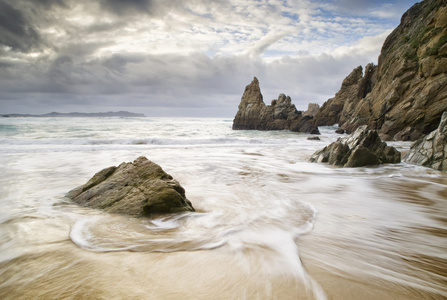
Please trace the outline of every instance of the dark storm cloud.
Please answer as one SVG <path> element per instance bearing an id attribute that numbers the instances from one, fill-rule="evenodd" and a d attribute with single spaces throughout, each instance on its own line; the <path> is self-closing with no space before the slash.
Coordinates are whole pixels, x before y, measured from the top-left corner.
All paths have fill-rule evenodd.
<path id="1" fill-rule="evenodd" d="M 45 43 L 40 32 L 39 23 L 43 20 L 45 15 L 54 7 L 69 8 L 68 1 L 62 0 L 35 0 L 31 1 L 21 0 L 0 0 L 0 45 L 10 47 L 13 51 L 28 52 L 41 48 Z"/>
<path id="2" fill-rule="evenodd" d="M 55 6 L 68 7 L 67 2 L 68 4 L 68 0 L 32 0 L 33 4 L 45 7 L 45 8 L 49 8 L 53 6 Z"/>
<path id="3" fill-rule="evenodd" d="M 129 0 L 125 1 L 121 0 L 101 0 L 102 7 L 118 15 L 123 14 L 140 12 L 147 13 L 153 13 L 156 8 L 156 3 L 152 0 Z M 170 1 L 165 1 L 168 2 Z"/>
<path id="4" fill-rule="evenodd" d="M 124 27 L 127 23 L 125 20 L 121 19 L 117 19 L 115 20 L 106 22 L 99 20 L 95 23 L 88 26 L 84 29 L 83 33 L 89 34 L 102 33 L 106 33 L 113 30 L 117 30 Z"/>
<path id="5" fill-rule="evenodd" d="M 216 0 L 212 1 L 206 0 L 149 0 L 100 0 L 101 8 L 113 13 L 118 16 L 137 14 L 145 14 L 150 15 L 153 17 L 158 17 L 162 18 L 166 13 L 173 10 L 189 14 L 196 14 L 188 7 L 192 5 L 196 6 L 201 5 L 209 8 L 227 6 L 231 4 L 226 0 Z"/>
<path id="6" fill-rule="evenodd" d="M 12 48 L 13 50 L 25 52 L 36 46 L 40 43 L 40 37 L 37 30 L 24 13 L 20 10 L 14 7 L 9 3 L 5 1 L 0 1 L 0 44 Z"/>
<path id="7" fill-rule="evenodd" d="M 102 61 L 102 65 L 106 68 L 111 71 L 122 73 L 126 73 L 126 66 L 129 64 L 134 64 L 144 62 L 145 58 L 143 55 L 139 54 L 116 54 L 109 57 L 107 58 Z"/>

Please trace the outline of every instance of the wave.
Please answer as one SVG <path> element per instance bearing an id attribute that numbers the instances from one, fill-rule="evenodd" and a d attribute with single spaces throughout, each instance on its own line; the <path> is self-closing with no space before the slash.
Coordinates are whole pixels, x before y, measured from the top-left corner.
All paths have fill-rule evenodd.
<path id="1" fill-rule="evenodd" d="M 130 139 L 0 139 L 0 145 L 22 146 L 57 145 L 144 145 L 165 146 L 210 145 L 260 145 L 284 145 L 289 144 L 293 145 L 299 144 L 308 143 L 305 136 L 300 138 L 290 139 L 253 138 L 236 138 L 232 137 L 210 138 L 164 138 Z"/>
<path id="2" fill-rule="evenodd" d="M 287 200 L 274 212 L 254 211 L 249 214 L 232 215 L 227 211 L 220 211 L 205 213 L 188 213 L 172 215 L 149 219 L 134 219 L 119 215 L 102 215 L 92 216 L 78 220 L 71 228 L 70 237 L 73 242 L 81 248 L 96 252 L 132 251 L 141 252 L 164 252 L 209 250 L 227 245 L 234 251 L 244 251 L 244 249 L 266 248 L 279 253 L 284 252 L 277 245 L 282 243 L 286 244 L 290 243 L 295 244 L 294 239 L 312 230 L 316 217 L 316 210 L 311 206 L 305 203 L 297 202 L 292 206 L 287 205 Z M 290 253 L 291 256 L 297 253 Z"/>
<path id="3" fill-rule="evenodd" d="M 168 252 L 185 251 L 208 250 L 220 247 L 225 244 L 225 240 L 221 238 L 202 234 L 195 232 L 182 232 L 181 227 L 184 222 L 185 215 L 157 219 L 147 222 L 140 222 L 128 219 L 116 221 L 114 217 L 100 217 L 84 219 L 75 223 L 70 232 L 70 237 L 73 242 L 80 247 L 95 252 L 110 252 L 123 251 L 146 252 Z"/>

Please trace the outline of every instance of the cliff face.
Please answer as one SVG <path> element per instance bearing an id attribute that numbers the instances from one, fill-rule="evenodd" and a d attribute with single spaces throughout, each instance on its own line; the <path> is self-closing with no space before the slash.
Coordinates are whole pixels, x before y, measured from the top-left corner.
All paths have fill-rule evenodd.
<path id="1" fill-rule="evenodd" d="M 343 82 L 341 89 L 334 97 L 326 102 L 315 117 L 317 126 L 337 124 L 349 134 L 361 125 L 368 125 L 369 129 L 377 129 L 382 135 L 401 140 L 415 140 L 437 128 L 443 112 L 447 110 L 447 0 L 426 0 L 411 7 L 402 17 L 400 25 L 388 36 L 383 45 L 378 61 L 378 67 L 371 64 L 366 66 L 364 74 L 361 67 L 357 67 Z"/>
<path id="2" fill-rule="evenodd" d="M 317 126 L 331 125 L 342 122 L 346 122 L 350 117 L 350 113 L 360 102 L 370 91 L 375 82 L 377 67 L 372 64 L 368 64 L 365 69 L 365 76 L 363 76 L 363 70 L 361 66 L 354 69 L 343 81 L 340 89 L 335 96 L 324 103 L 317 114 L 315 116 L 315 121 Z"/>
<path id="3" fill-rule="evenodd" d="M 279 95 L 278 99 L 272 100 L 271 105 L 265 105 L 260 88 L 258 79 L 254 77 L 253 81 L 246 87 L 238 107 L 238 111 L 233 121 L 233 130 L 288 130 L 300 132 L 304 132 L 319 133 L 314 123 L 312 116 L 303 116 L 303 112 L 296 110 L 295 105 L 291 104 L 291 98 L 283 94 Z"/>

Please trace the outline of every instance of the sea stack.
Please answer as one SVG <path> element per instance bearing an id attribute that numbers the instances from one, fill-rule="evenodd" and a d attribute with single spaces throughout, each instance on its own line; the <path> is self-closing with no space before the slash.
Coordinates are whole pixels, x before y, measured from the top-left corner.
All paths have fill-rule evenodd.
<path id="1" fill-rule="evenodd" d="M 293 103 L 291 103 L 291 98 L 281 93 L 277 99 L 272 100 L 271 105 L 265 105 L 258 80 L 255 76 L 253 81 L 246 87 L 238 107 L 238 111 L 233 121 L 233 130 L 289 130 L 299 132 L 305 132 L 319 134 L 318 129 L 314 124 L 312 115 L 304 116 L 302 111 L 298 111 Z"/>

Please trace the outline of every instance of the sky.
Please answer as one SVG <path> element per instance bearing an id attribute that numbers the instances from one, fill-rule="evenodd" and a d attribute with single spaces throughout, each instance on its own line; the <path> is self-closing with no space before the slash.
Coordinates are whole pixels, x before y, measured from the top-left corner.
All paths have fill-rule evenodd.
<path id="1" fill-rule="evenodd" d="M 220 117 L 234 117 L 245 87 L 257 76 L 266 105 L 282 93 L 289 95 L 298 110 L 306 110 L 308 103 L 322 104 L 339 90 L 342 81 L 356 66 L 376 63 L 384 40 L 399 23 L 402 14 L 418 1 L 410 0 L 381 1 L 357 0 L 213 0 L 0 0 L 0 114 L 15 113 L 42 114 L 52 112 L 100 112 L 124 110 L 153 116 Z"/>

